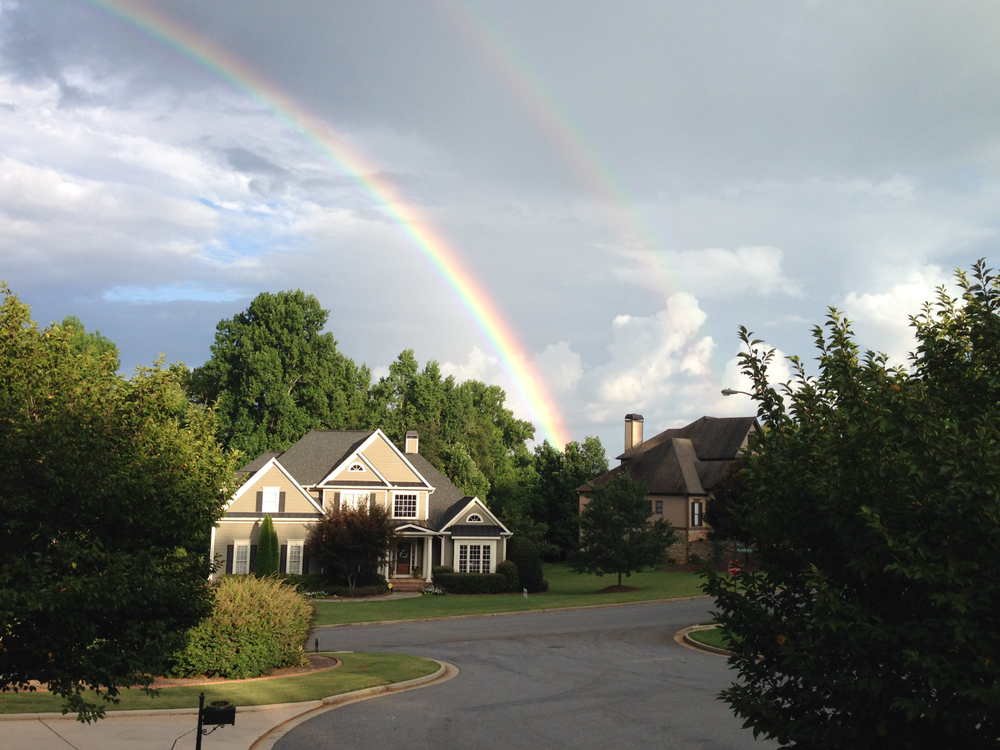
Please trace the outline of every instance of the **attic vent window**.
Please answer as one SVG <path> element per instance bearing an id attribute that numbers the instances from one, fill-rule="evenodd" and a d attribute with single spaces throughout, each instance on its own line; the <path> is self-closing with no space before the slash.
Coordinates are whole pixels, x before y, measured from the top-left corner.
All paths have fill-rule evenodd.
<path id="1" fill-rule="evenodd" d="M 467 522 L 472 523 L 482 523 L 482 518 L 479 514 L 474 514 L 467 517 Z"/>
<path id="2" fill-rule="evenodd" d="M 353 463 L 349 468 L 348 472 L 362 472 L 365 470 L 363 465 L 360 463 Z"/>

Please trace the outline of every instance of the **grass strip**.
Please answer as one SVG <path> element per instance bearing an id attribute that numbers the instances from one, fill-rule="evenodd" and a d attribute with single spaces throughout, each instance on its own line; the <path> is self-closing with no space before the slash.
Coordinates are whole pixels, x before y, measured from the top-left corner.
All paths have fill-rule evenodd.
<path id="1" fill-rule="evenodd" d="M 151 709 L 197 708 L 200 693 L 204 691 L 206 704 L 214 700 L 227 700 L 239 707 L 318 700 L 328 696 L 405 681 L 434 673 L 440 666 L 434 661 L 419 657 L 395 654 L 337 653 L 333 655 L 344 663 L 335 669 L 277 679 L 162 688 L 153 699 L 136 689 L 123 691 L 120 703 L 107 705 L 107 711 Z M 33 693 L 0 693 L 0 714 L 61 712 L 64 699 L 48 693 L 38 691 Z"/>
<path id="2" fill-rule="evenodd" d="M 721 649 L 728 650 L 730 647 L 730 637 L 722 627 L 716 628 L 689 632 L 687 636 L 699 643 Z"/>
<path id="3" fill-rule="evenodd" d="M 623 585 L 637 587 L 636 591 L 607 594 L 597 594 L 601 589 L 617 583 L 617 577 L 574 574 L 564 565 L 547 565 L 544 573 L 551 589 L 545 594 L 529 594 L 527 599 L 518 594 L 461 596 L 450 595 L 438 596 L 426 595 L 410 599 L 358 602 L 317 602 L 316 626 L 342 624 L 526 611 L 545 609 L 648 601 L 701 595 L 702 574 L 698 572 L 643 572 L 623 579 Z"/>

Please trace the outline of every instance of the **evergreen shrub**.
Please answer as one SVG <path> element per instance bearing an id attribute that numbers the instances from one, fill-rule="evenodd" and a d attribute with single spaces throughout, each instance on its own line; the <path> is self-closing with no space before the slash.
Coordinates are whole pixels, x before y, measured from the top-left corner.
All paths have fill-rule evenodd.
<path id="1" fill-rule="evenodd" d="M 174 656 L 172 674 L 185 677 L 205 675 L 241 679 L 261 676 L 279 668 L 304 665 L 306 661 L 303 646 L 313 626 L 314 608 L 301 594 L 275 577 L 259 578 L 252 576 L 226 575 L 213 585 L 213 610 L 211 615 L 188 632 L 186 646 Z"/>
<path id="2" fill-rule="evenodd" d="M 443 574 L 453 573 L 454 571 L 452 566 L 440 565 L 442 566 L 433 566 L 432 571 L 432 576 L 435 578 L 440 575 Z"/>
<path id="3" fill-rule="evenodd" d="M 261 524 L 256 561 L 254 572 L 259 577 L 263 577 L 278 574 L 280 563 L 278 538 L 270 515 L 265 515 L 264 520 Z"/>
<path id="4" fill-rule="evenodd" d="M 446 573 L 435 577 L 435 584 L 449 594 L 501 594 L 507 592 L 508 579 L 502 574 L 457 573 Z"/>
<path id="5" fill-rule="evenodd" d="M 542 560 L 535 545 L 529 539 L 515 536 L 508 540 L 507 547 L 507 559 L 515 564 L 520 575 L 519 589 L 527 589 L 529 593 L 537 593 L 547 591 L 547 584 L 543 579 Z"/>
<path id="6" fill-rule="evenodd" d="M 497 565 L 497 574 L 503 575 L 506 580 L 506 592 L 516 593 L 520 591 L 520 575 L 516 564 L 510 560 L 505 560 Z"/>

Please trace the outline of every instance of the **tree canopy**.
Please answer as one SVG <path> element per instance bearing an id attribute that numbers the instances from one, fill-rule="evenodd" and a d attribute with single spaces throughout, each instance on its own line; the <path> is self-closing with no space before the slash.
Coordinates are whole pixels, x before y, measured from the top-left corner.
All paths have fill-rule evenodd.
<path id="1" fill-rule="evenodd" d="M 390 548 L 397 538 L 390 508 L 375 504 L 347 508 L 330 508 L 318 522 L 309 528 L 307 543 L 314 559 L 318 560 L 326 572 L 338 577 L 352 588 L 367 576 L 376 573 L 380 565 L 389 559 Z"/>
<path id="2" fill-rule="evenodd" d="M 577 573 L 617 574 L 619 587 L 623 576 L 663 562 L 668 548 L 674 543 L 676 536 L 669 523 L 661 517 L 649 523 L 650 507 L 644 483 L 634 479 L 627 470 L 609 477 L 586 493 L 589 498 L 580 515 L 580 532 L 579 550 L 569 556 L 570 569 Z"/>
<path id="3" fill-rule="evenodd" d="M 285 450 L 311 429 L 355 429 L 364 427 L 370 374 L 366 367 L 357 368 L 354 362 L 340 353 L 332 333 L 322 331 L 329 315 L 313 296 L 297 290 L 258 294 L 245 311 L 219 322 L 210 360 L 192 373 L 191 390 L 196 399 L 205 404 L 216 403 L 220 422 L 220 438 L 227 448 L 243 452 L 248 459 L 270 450 Z"/>
<path id="4" fill-rule="evenodd" d="M 86 721 L 103 715 L 103 704 L 86 700 L 88 687 L 105 700 L 114 700 L 122 687 L 147 686 L 181 644 L 185 631 L 210 611 L 208 550 L 211 528 L 222 515 L 226 497 L 235 484 L 234 466 L 216 442 L 214 413 L 190 403 L 179 384 L 180 368 L 140 368 L 130 380 L 116 375 L 117 357 L 112 349 L 97 353 L 87 348 L 74 354 L 74 326 L 54 326 L 40 331 L 26 306 L 4 286 L 0 317 L 0 690 L 23 690 L 35 679 L 67 699 L 67 707 Z"/>
<path id="5" fill-rule="evenodd" d="M 738 519 L 756 544 L 760 571 L 744 573 L 737 581 L 718 575 L 709 582 L 721 622 L 733 637 L 731 661 L 740 677 L 722 696 L 754 731 L 793 747 L 908 748 L 941 747 L 997 747 L 1000 742 L 1000 629 L 996 626 L 1000 604 L 1000 281 L 979 261 L 970 276 L 958 273 L 961 297 L 953 300 L 942 287 L 937 302 L 912 319 L 918 345 L 908 368 L 890 368 L 884 355 L 859 352 L 848 322 L 832 310 L 825 326 L 814 331 L 818 352 L 818 375 L 808 375 L 801 361 L 793 357 L 794 381 L 778 387 L 767 380 L 773 354 L 741 328 L 744 372 L 751 377 L 764 430 L 752 440 L 745 462 L 746 498 Z"/>

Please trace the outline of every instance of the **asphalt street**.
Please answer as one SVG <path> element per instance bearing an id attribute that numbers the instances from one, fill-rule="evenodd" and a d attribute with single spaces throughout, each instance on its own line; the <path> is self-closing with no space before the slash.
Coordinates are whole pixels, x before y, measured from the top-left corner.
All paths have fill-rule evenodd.
<path id="1" fill-rule="evenodd" d="M 655 747 L 682 750 L 730 750 L 777 747 L 776 743 L 757 741 L 715 696 L 734 679 L 724 658 L 683 648 L 672 640 L 676 630 L 708 619 L 711 601 L 700 600 L 564 612 L 322 630 L 318 633 L 321 649 L 410 653 L 451 662 L 462 671 L 455 679 L 421 690 L 346 705 L 317 716 L 293 729 L 275 745 L 276 750 L 316 750 L 320 748 L 432 748 L 439 750 L 482 748 L 543 748 L 562 749 Z"/>

